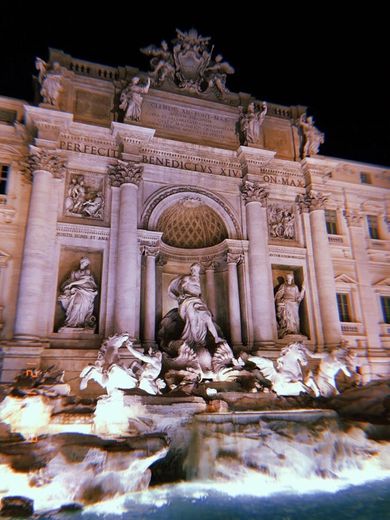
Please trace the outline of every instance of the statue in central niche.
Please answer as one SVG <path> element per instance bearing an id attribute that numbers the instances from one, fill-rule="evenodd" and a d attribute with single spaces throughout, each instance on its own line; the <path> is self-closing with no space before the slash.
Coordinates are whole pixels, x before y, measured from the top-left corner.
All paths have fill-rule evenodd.
<path id="1" fill-rule="evenodd" d="M 203 363 L 205 369 L 210 369 L 211 365 L 211 356 L 215 351 L 218 345 L 224 343 L 225 341 L 217 324 L 213 321 L 213 317 L 201 295 L 200 276 L 201 265 L 197 263 L 191 264 L 190 274 L 176 277 L 170 284 L 168 290 L 169 296 L 175 299 L 178 304 L 178 308 L 171 309 L 164 317 L 161 322 L 159 333 L 160 344 L 162 349 L 168 352 L 172 349 L 172 343 L 176 343 L 185 344 L 196 353 L 198 358 L 203 358 Z"/>
<path id="2" fill-rule="evenodd" d="M 201 265 L 196 263 L 191 265 L 191 274 L 177 277 L 171 283 L 168 289 L 169 296 L 176 299 L 179 305 L 178 310 L 179 315 L 185 324 L 181 337 L 190 347 L 198 345 L 204 345 L 208 330 L 213 337 L 216 344 L 225 341 L 219 336 L 212 318 L 212 315 L 201 296 L 200 277 Z"/>

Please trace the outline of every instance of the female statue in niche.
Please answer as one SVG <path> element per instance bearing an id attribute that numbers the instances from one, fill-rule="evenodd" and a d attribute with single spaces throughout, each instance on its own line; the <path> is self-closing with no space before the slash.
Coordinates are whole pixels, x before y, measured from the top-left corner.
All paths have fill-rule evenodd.
<path id="1" fill-rule="evenodd" d="M 93 313 L 94 311 L 94 301 L 98 293 L 96 282 L 89 268 L 90 262 L 89 257 L 83 257 L 80 261 L 80 269 L 71 272 L 70 278 L 65 281 L 61 287 L 61 293 L 58 299 L 66 313 L 66 317 L 64 327 L 69 328 L 73 328 L 94 329 L 96 322 L 96 318 Z"/>
<path id="2" fill-rule="evenodd" d="M 277 310 L 278 328 L 278 333 L 280 339 L 289 334 L 300 334 L 299 306 L 304 296 L 305 291 L 304 286 L 300 291 L 294 281 L 294 275 L 290 273 L 286 277 L 286 281 L 280 286 L 275 295 L 275 301 Z"/>

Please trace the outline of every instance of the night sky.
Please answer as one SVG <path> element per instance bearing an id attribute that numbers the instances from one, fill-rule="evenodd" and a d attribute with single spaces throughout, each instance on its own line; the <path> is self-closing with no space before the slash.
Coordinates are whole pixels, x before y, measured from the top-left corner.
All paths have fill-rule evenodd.
<path id="1" fill-rule="evenodd" d="M 145 71 L 149 70 L 149 60 L 138 49 L 152 44 L 159 45 L 163 38 L 169 42 L 176 36 L 176 27 L 184 31 L 194 27 L 204 36 L 211 36 L 215 47 L 214 54 L 221 53 L 237 72 L 228 78 L 227 85 L 231 91 L 250 93 L 258 99 L 286 105 L 307 105 L 309 115 L 313 115 L 318 128 L 325 133 L 326 140 L 319 153 L 325 155 L 390 166 L 390 109 L 388 72 L 389 66 L 389 43 L 386 26 L 388 18 L 383 12 L 359 12 L 357 7 L 346 15 L 326 10 L 323 4 L 316 4 L 314 16 L 309 16 L 303 4 L 298 3 L 287 11 L 282 3 L 264 11 L 263 5 L 257 4 L 260 15 L 242 2 L 236 2 L 230 10 L 225 3 L 185 3 L 166 3 L 157 8 L 148 2 L 132 3 L 125 9 L 116 4 L 110 9 L 109 3 L 99 8 L 93 3 L 89 11 L 82 13 L 68 3 L 54 6 L 46 19 L 36 12 L 45 9 L 38 5 L 33 13 L 26 13 L 24 4 L 16 2 L 0 21 L 2 48 L 0 60 L 0 94 L 32 101 L 33 93 L 31 76 L 36 73 L 34 65 L 36 55 L 47 61 L 49 47 L 61 49 L 75 57 L 111 66 L 130 65 Z M 132 15 L 130 6 L 137 6 Z"/>

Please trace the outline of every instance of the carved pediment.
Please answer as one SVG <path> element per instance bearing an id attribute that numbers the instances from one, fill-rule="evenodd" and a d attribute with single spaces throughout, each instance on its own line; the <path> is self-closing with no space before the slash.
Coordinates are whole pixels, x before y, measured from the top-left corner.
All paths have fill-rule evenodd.
<path id="1" fill-rule="evenodd" d="M 348 275 L 344 273 L 339 273 L 341 274 L 336 275 L 335 280 L 336 284 L 339 283 L 351 285 L 349 284 L 357 284 L 357 282 L 355 279 Z"/>
<path id="2" fill-rule="evenodd" d="M 374 284 L 374 287 L 380 288 L 381 287 L 390 287 L 390 277 L 387 277 L 379 281 Z"/>

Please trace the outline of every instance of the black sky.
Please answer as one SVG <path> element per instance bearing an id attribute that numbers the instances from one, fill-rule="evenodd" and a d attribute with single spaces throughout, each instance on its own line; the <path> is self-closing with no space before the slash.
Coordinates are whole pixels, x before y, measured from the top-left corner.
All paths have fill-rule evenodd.
<path id="1" fill-rule="evenodd" d="M 321 154 L 377 164 L 390 165 L 390 108 L 388 80 L 389 46 L 386 25 L 388 17 L 379 12 L 357 12 L 357 8 L 343 16 L 338 12 L 330 12 L 321 4 L 311 4 L 312 16 L 303 4 L 295 4 L 287 10 L 282 3 L 266 9 L 260 4 L 234 3 L 230 9 L 226 3 L 166 3 L 157 8 L 148 2 L 128 4 L 126 9 L 116 4 L 100 7 L 94 3 L 84 12 L 70 4 L 60 4 L 46 17 L 41 14 L 45 9 L 37 4 L 36 10 L 26 14 L 25 4 L 16 2 L 0 21 L 2 48 L 0 59 L 0 94 L 32 101 L 32 75 L 36 73 L 34 67 L 35 55 L 47 60 L 49 47 L 61 49 L 75 57 L 107 65 L 129 65 L 148 70 L 148 59 L 139 52 L 139 48 L 175 38 L 175 27 L 186 30 L 194 26 L 203 36 L 211 36 L 217 53 L 221 53 L 237 72 L 227 80 L 230 90 L 250 93 L 258 99 L 289 105 L 305 105 L 313 116 L 319 129 L 325 132 L 326 140 L 321 149 Z"/>

